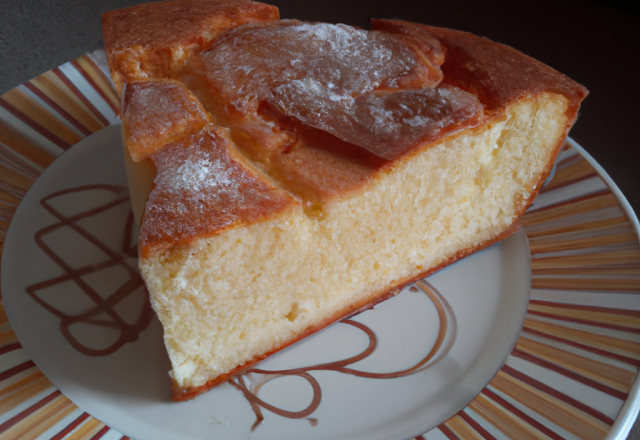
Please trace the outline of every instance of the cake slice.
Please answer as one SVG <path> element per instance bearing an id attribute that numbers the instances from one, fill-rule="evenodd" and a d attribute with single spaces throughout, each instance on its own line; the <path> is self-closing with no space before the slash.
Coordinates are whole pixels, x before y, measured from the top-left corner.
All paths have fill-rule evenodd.
<path id="1" fill-rule="evenodd" d="M 329 325 L 396 294 L 402 287 L 511 234 L 546 178 L 587 91 L 583 87 L 554 70 L 513 49 L 470 34 L 392 20 L 373 20 L 373 32 L 345 26 L 259 19 L 247 12 L 250 23 L 221 21 L 219 9 L 200 15 L 201 22 L 224 23 L 227 28 L 197 48 L 191 47 L 175 66 L 161 71 L 141 64 L 135 76 L 121 56 L 135 38 L 128 34 L 119 42 L 116 30 L 137 23 L 136 33 L 147 36 L 154 21 L 140 23 L 134 6 L 104 19 L 108 58 L 114 80 L 125 82 L 122 116 L 132 183 L 143 166 L 152 177 L 142 218 L 139 262 L 154 308 L 164 328 L 164 337 L 171 364 L 173 400 L 189 399 L 246 370 L 268 356 Z M 154 38 L 153 47 L 135 46 L 142 60 L 158 52 L 182 53 L 175 38 Z M 144 6 L 160 16 L 165 8 L 178 12 L 192 3 L 183 0 Z M 255 11 L 265 7 L 251 2 L 209 3 L 217 8 Z M 192 34 L 180 29 L 181 41 L 189 42 L 203 31 L 195 27 Z M 138 106 L 142 95 L 154 97 Z"/>

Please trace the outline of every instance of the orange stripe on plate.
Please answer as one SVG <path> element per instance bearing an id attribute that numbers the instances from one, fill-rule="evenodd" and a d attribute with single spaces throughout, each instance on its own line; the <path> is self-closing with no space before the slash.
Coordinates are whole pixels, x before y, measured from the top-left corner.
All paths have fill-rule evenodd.
<path id="1" fill-rule="evenodd" d="M 70 62 L 75 67 L 100 95 L 110 107 L 111 107 L 115 114 L 119 113 L 120 104 L 118 99 L 109 82 L 105 82 L 105 78 L 101 70 L 92 62 L 88 56 L 84 56 Z"/>
<path id="2" fill-rule="evenodd" d="M 106 425 L 94 418 L 90 418 L 68 437 L 64 440 L 89 440 L 101 430 Z"/>
<path id="3" fill-rule="evenodd" d="M 600 383 L 625 393 L 629 392 L 632 383 L 636 373 L 631 371 L 559 349 L 525 337 L 521 336 L 516 345 L 517 349 L 525 353 L 536 357 L 573 372 L 579 375 Z"/>
<path id="4" fill-rule="evenodd" d="M 69 145 L 73 145 L 81 140 L 83 137 L 75 132 L 53 114 L 39 104 L 26 94 L 19 89 L 13 89 L 1 96 L 4 100 L 31 120 L 64 141 Z"/>
<path id="5" fill-rule="evenodd" d="M 109 122 L 104 116 L 82 92 L 78 89 L 74 83 L 70 81 L 68 77 L 58 68 L 56 68 L 51 71 L 90 111 L 96 118 L 106 126 L 108 126 Z"/>
<path id="6" fill-rule="evenodd" d="M 532 330 L 581 344 L 588 347 L 594 347 L 600 350 L 630 358 L 630 360 L 640 360 L 640 343 L 598 334 L 569 327 L 540 321 L 528 317 L 525 321 L 524 328 Z"/>
<path id="7" fill-rule="evenodd" d="M 618 278 L 614 279 L 608 278 L 558 278 L 532 277 L 532 288 L 555 290 L 570 290 L 593 291 L 604 291 L 624 293 L 636 293 L 640 292 L 640 279 L 636 278 Z"/>
<path id="8" fill-rule="evenodd" d="M 58 102 L 55 98 L 64 103 L 66 96 L 60 93 L 58 94 L 63 96 L 55 96 L 57 90 L 46 83 L 46 79 L 42 80 L 37 78 L 23 85 L 27 88 L 51 107 L 61 116 L 74 126 L 79 131 L 85 136 L 89 135 L 93 132 L 83 124 L 64 107 L 58 103 Z"/>
<path id="9" fill-rule="evenodd" d="M 34 181 L 33 179 L 15 170 L 0 164 L 0 181 L 7 183 L 18 188 L 26 191 L 33 185 Z"/>
<path id="10" fill-rule="evenodd" d="M 548 206 L 536 211 L 525 213 L 522 218 L 522 222 L 525 227 L 539 224 L 582 213 L 613 207 L 620 206 L 614 195 L 609 192 L 605 192 L 586 196 L 560 204 Z"/>
<path id="11" fill-rule="evenodd" d="M 56 158 L 56 156 L 47 151 L 29 139 L 25 137 L 4 120 L 0 119 L 0 142 L 17 154 L 17 155 L 30 161 L 40 167 L 39 173 L 51 164 Z"/>
<path id="12" fill-rule="evenodd" d="M 3 438 L 11 439 L 34 440 L 38 437 L 77 409 L 77 407 L 65 396 L 60 394 L 54 399 L 17 423 L 3 433 Z"/>
<path id="13" fill-rule="evenodd" d="M 640 266 L 640 248 L 637 250 L 626 250 L 607 252 L 586 254 L 538 258 L 531 258 L 532 269 L 536 270 L 556 268 L 568 268 L 589 267 L 626 266 L 630 265 L 634 266 Z"/>
<path id="14" fill-rule="evenodd" d="M 597 175 L 596 171 L 587 160 L 578 155 L 566 159 L 559 163 L 554 176 L 551 182 L 543 188 L 543 191 L 548 191 Z"/>
<path id="15" fill-rule="evenodd" d="M 481 436 L 468 424 L 458 415 L 457 415 L 449 419 L 446 423 L 448 427 L 454 431 L 458 437 L 471 440 L 484 440 L 484 437 Z"/>
<path id="16" fill-rule="evenodd" d="M 36 370 L 22 375 L 17 375 L 11 378 L 15 380 L 9 380 L 2 384 L 3 388 L 0 391 L 0 414 L 3 414 L 16 407 L 31 398 L 50 388 L 52 393 L 56 389 L 51 382 L 46 378 L 40 370 Z"/>
<path id="17" fill-rule="evenodd" d="M 522 440 L 544 440 L 548 439 L 547 437 L 520 419 L 508 412 L 481 394 L 476 397 L 468 406 L 478 413 L 498 429 L 504 433 L 510 438 Z"/>
<path id="18" fill-rule="evenodd" d="M 638 239 L 635 233 L 631 231 L 622 233 L 607 234 L 605 229 L 601 235 L 591 237 L 572 239 L 563 239 L 558 236 L 551 237 L 547 236 L 543 238 L 534 238 L 530 240 L 530 250 L 532 254 L 547 252 L 553 252 L 573 250 L 604 246 L 625 243 L 637 243 Z"/>
<path id="19" fill-rule="evenodd" d="M 581 275 L 588 279 L 590 284 L 593 277 L 638 277 L 640 280 L 640 265 L 635 267 L 584 267 L 564 268 L 560 267 L 556 268 L 538 269 L 532 270 L 532 275 L 536 277 L 542 277 L 546 275 L 561 276 L 573 277 L 574 278 Z"/>
<path id="20" fill-rule="evenodd" d="M 577 219 L 571 219 L 572 221 L 567 220 L 565 225 L 546 228 L 541 228 L 541 225 L 536 225 L 535 231 L 531 226 L 524 228 L 528 238 L 535 238 L 571 232 L 584 231 L 600 228 L 604 228 L 622 224 L 629 223 L 627 218 L 623 215 L 621 216 L 594 221 L 590 221 L 582 223 Z"/>
<path id="21" fill-rule="evenodd" d="M 609 430 L 610 426 L 557 398 L 541 391 L 500 371 L 492 381 L 490 385 L 513 398 L 554 423 L 582 439 L 593 440 L 600 440 Z M 517 435 L 511 438 L 522 438 Z"/>

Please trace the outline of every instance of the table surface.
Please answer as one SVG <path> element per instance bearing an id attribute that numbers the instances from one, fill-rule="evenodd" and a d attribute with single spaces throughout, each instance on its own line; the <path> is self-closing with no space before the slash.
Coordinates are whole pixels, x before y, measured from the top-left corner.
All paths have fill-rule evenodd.
<path id="1" fill-rule="evenodd" d="M 534 2 L 516 2 L 505 0 L 430 2 L 414 0 L 326 0 L 319 2 L 292 0 L 272 0 L 280 9 L 282 17 L 357 25 L 366 28 L 370 17 L 397 18 L 468 31 L 512 46 L 550 65 L 586 86 L 591 92 L 581 108 L 580 118 L 569 134 L 600 163 L 618 185 L 636 212 L 640 212 L 640 111 L 638 107 L 640 100 L 640 7 L 629 1 L 541 0 Z M 102 45 L 100 13 L 143 2 L 134 0 L 60 0 L 56 1 L 4 0 L 0 2 L 0 67 L 0 94 L 40 74 Z M 636 422 L 628 439 L 640 440 L 640 423 Z"/>

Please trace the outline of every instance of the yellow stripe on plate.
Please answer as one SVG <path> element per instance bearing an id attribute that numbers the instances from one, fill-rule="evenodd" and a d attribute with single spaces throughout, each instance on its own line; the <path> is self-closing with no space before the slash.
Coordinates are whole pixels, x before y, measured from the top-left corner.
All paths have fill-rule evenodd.
<path id="1" fill-rule="evenodd" d="M 485 438 L 480 435 L 468 424 L 459 416 L 457 415 L 446 421 L 446 426 L 452 430 L 458 437 L 467 440 L 482 440 Z"/>
<path id="2" fill-rule="evenodd" d="M 67 437 L 65 440 L 89 440 L 103 428 L 106 425 L 96 419 L 90 417 L 89 419 Z"/>
<path id="3" fill-rule="evenodd" d="M 73 145 L 83 139 L 83 138 L 57 117 L 39 104 L 21 90 L 17 89 L 13 89 L 1 96 L 6 101 L 39 125 L 43 127 L 56 136 L 71 145 Z"/>
<path id="4" fill-rule="evenodd" d="M 607 193 L 568 203 L 543 209 L 539 211 L 528 212 L 523 216 L 522 221 L 525 228 L 531 225 L 535 225 L 582 213 L 593 211 L 606 208 L 619 206 L 617 199 L 611 193 Z"/>
<path id="5" fill-rule="evenodd" d="M 640 360 L 640 343 L 598 334 L 559 325 L 536 320 L 534 316 L 530 316 L 525 320 L 524 329 L 532 329 L 550 335 L 565 339 L 569 341 L 596 348 L 611 353 L 627 357 L 633 359 Z"/>
<path id="6" fill-rule="evenodd" d="M 469 406 L 510 438 L 514 439 L 531 440 L 546 440 L 549 438 L 519 418 L 496 404 L 485 396 L 480 394 L 471 402 Z"/>
<path id="7" fill-rule="evenodd" d="M 44 94 L 58 105 L 85 128 L 92 132 L 96 132 L 105 127 L 93 114 L 57 76 L 51 72 L 49 72 L 41 76 L 30 81 L 32 85 L 40 90 Z"/>
<path id="8" fill-rule="evenodd" d="M 520 402 L 564 429 L 585 440 L 598 440 L 604 437 L 608 432 L 610 427 L 606 424 L 590 415 L 548 394 L 543 392 L 500 371 L 492 381 L 490 385 Z M 522 437 L 515 436 L 511 438 L 517 439 Z"/>
<path id="9" fill-rule="evenodd" d="M 10 428 L 2 434 L 2 440 L 6 439 L 35 440 L 42 434 L 78 408 L 64 395 L 60 395 L 40 409 L 19 422 Z"/>
<path id="10" fill-rule="evenodd" d="M 635 376 L 635 372 L 591 359 L 550 346 L 537 341 L 532 340 L 522 335 L 516 344 L 516 348 L 523 352 L 552 363 L 558 366 L 605 385 L 625 393 L 629 392 L 632 383 Z"/>
<path id="11" fill-rule="evenodd" d="M 26 371 L 30 372 L 22 377 L 18 377 L 13 383 L 2 383 L 3 387 L 0 391 L 0 414 L 3 414 L 29 399 L 49 389 L 54 392 L 55 388 L 52 384 L 36 366 Z"/>

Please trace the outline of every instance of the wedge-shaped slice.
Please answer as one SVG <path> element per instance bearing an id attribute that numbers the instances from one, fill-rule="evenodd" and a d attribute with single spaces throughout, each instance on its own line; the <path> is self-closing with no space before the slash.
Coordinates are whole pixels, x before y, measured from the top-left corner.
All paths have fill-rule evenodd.
<path id="1" fill-rule="evenodd" d="M 464 33 L 395 21 L 377 20 L 375 37 L 401 47 L 388 67 L 406 55 L 410 61 L 405 67 L 354 90 L 337 81 L 370 82 L 367 57 L 340 61 L 340 53 L 310 69 L 288 68 L 292 61 L 306 63 L 314 57 L 306 48 L 336 45 L 335 34 L 363 42 L 371 37 L 345 28 L 320 27 L 293 22 L 241 25 L 222 34 L 205 50 L 187 58 L 177 76 L 200 100 L 222 127 L 212 124 L 161 149 L 148 158 L 158 169 L 141 228 L 140 266 L 165 333 L 165 342 L 172 365 L 173 400 L 185 400 L 225 381 L 273 353 L 326 326 L 395 294 L 401 287 L 509 235 L 542 186 L 587 90 L 554 70 L 510 48 Z M 274 45 L 261 52 L 251 34 L 257 32 L 268 47 L 268 28 L 312 35 L 309 44 L 273 39 Z M 329 113 L 307 101 L 316 90 L 321 98 L 344 100 Z M 440 65 L 444 76 L 427 79 L 415 72 L 437 72 Z M 282 59 L 277 54 L 285 49 L 305 56 Z M 212 62 L 222 52 L 235 54 L 223 64 Z M 278 68 L 253 70 L 266 59 Z M 315 50 L 320 58 L 331 52 Z M 315 80 L 320 86 L 304 89 Z M 449 92 L 457 99 L 445 99 Z"/>

